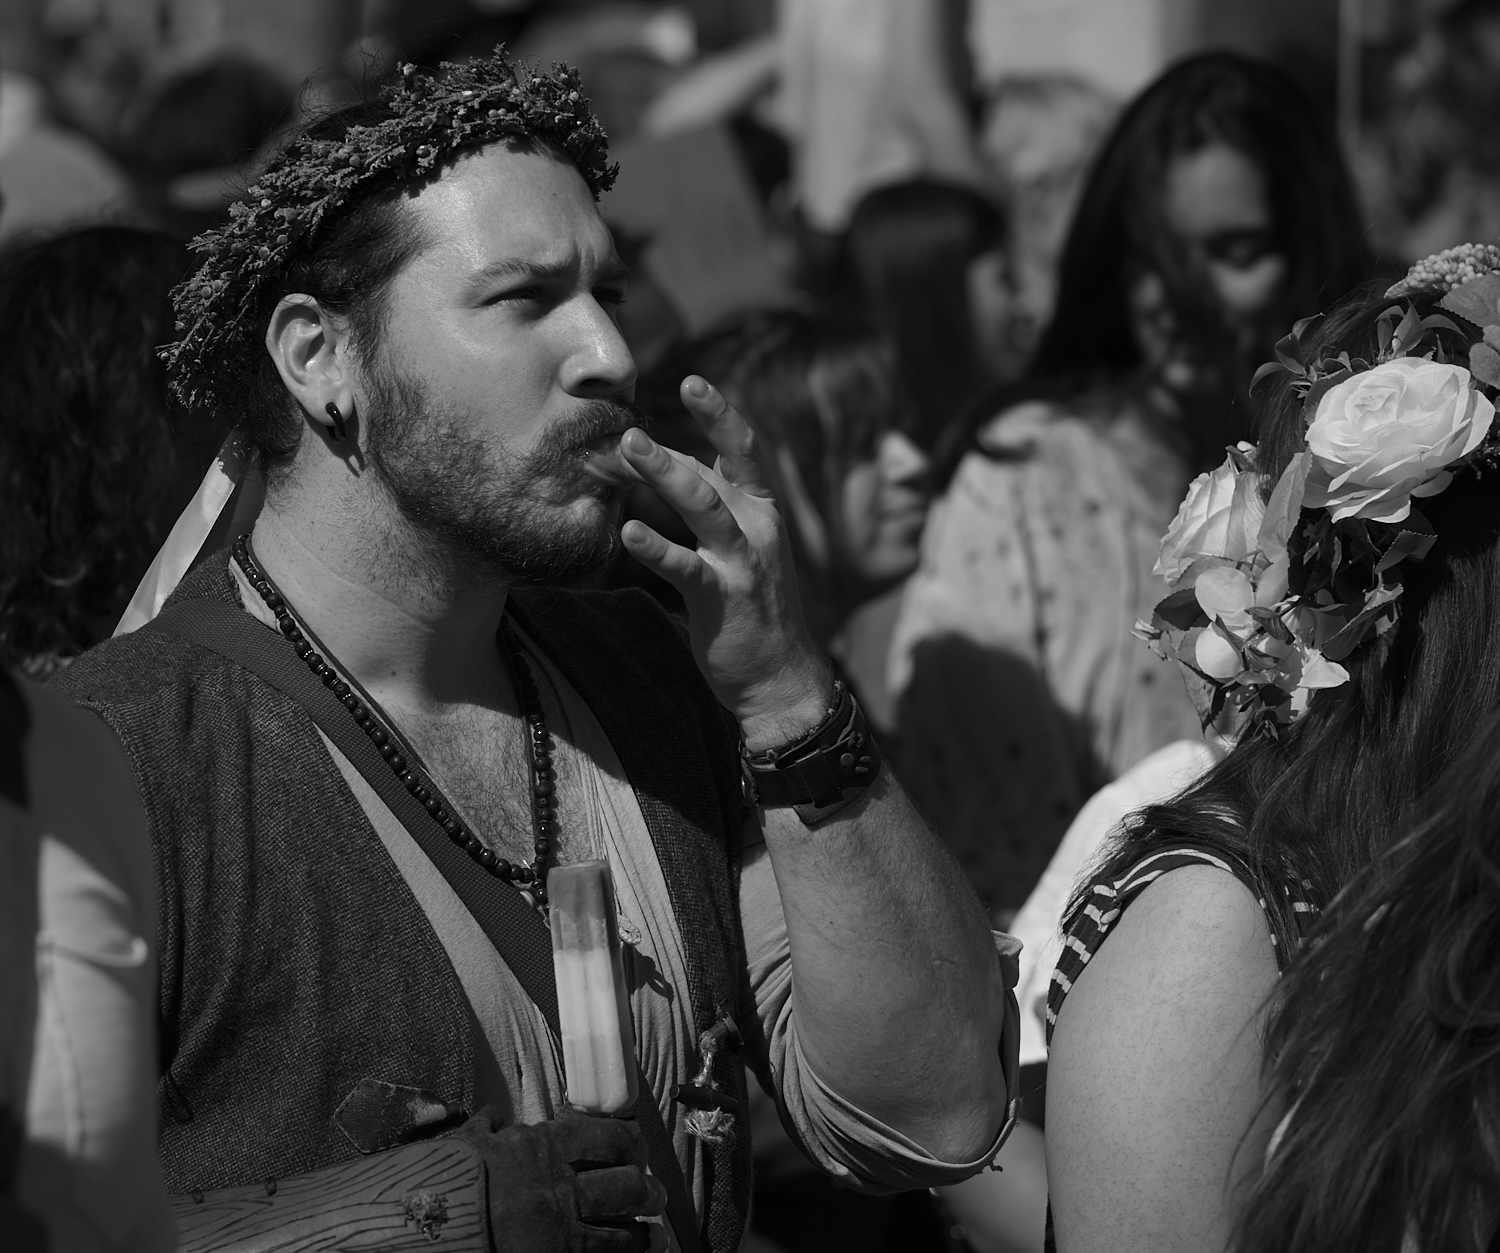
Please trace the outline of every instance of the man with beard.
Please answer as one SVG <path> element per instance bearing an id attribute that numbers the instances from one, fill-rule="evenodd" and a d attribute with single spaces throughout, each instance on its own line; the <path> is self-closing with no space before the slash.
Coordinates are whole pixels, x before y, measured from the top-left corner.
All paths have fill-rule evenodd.
<path id="1" fill-rule="evenodd" d="M 895 781 L 802 622 L 784 533 L 744 424 L 704 379 L 686 379 L 682 398 L 722 455 L 711 471 L 652 442 L 631 402 L 636 368 L 615 324 L 627 280 L 594 201 L 610 182 L 602 138 L 572 75 L 516 72 L 500 54 L 433 81 L 409 69 L 380 102 L 321 121 L 276 159 L 223 229 L 198 242 L 208 262 L 178 296 L 181 338 L 169 357 L 179 395 L 227 411 L 261 452 L 266 498 L 253 532 L 197 566 L 150 626 L 85 654 L 58 683 L 117 730 L 134 765 L 155 840 L 161 905 L 161 1153 L 188 1247 L 230 1247 L 274 1229 L 313 1245 L 328 1231 L 473 1250 L 738 1249 L 749 1207 L 745 1062 L 775 1095 L 783 1120 L 813 1159 L 857 1188 L 911 1188 L 955 1181 L 991 1162 L 1008 1126 L 1015 1020 L 1007 970 L 971 894 Z M 543 917 L 548 869 L 592 858 L 608 861 L 615 879 L 641 1082 L 632 1119 L 589 1117 L 569 1108 L 557 1042 L 557 998 Z M 645 596 L 563 590 L 613 557 L 622 538 L 634 555 L 681 590 L 691 614 L 685 638 Z M 644 480 L 680 512 L 699 540 L 691 551 L 620 515 L 624 488 Z"/>

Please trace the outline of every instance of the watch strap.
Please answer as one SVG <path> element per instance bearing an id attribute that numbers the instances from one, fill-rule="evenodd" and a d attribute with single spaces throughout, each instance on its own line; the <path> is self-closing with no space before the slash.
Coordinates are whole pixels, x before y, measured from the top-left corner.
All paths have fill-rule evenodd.
<path id="1" fill-rule="evenodd" d="M 752 754 L 742 748 L 746 783 L 756 805 L 763 808 L 795 808 L 804 823 L 814 826 L 856 799 L 878 775 L 882 760 L 879 746 L 870 732 L 856 699 L 842 680 L 835 680 L 828 713 L 820 726 L 788 745 Z"/>

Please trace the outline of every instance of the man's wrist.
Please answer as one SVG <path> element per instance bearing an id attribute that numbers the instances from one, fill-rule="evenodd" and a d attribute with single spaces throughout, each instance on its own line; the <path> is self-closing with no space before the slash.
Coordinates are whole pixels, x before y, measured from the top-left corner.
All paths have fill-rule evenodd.
<path id="1" fill-rule="evenodd" d="M 736 711 L 747 752 L 756 753 L 798 740 L 816 728 L 827 717 L 829 696 L 833 685 L 833 672 L 825 665 L 811 670 L 800 678 L 784 677 L 778 694 L 749 712 Z"/>
<path id="2" fill-rule="evenodd" d="M 742 746 L 742 767 L 747 797 L 757 808 L 794 808 L 804 825 L 815 826 L 861 797 L 880 772 L 881 755 L 855 699 L 842 680 L 832 682 L 828 706 L 820 722 L 797 739 L 758 751 Z"/>

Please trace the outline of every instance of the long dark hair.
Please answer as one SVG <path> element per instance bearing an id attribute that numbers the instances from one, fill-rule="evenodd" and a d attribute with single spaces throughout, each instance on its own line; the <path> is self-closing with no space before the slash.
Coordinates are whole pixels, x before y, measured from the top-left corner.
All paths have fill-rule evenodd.
<path id="1" fill-rule="evenodd" d="M 1268 1031 L 1267 1086 L 1292 1112 L 1241 1217 L 1234 1247 L 1240 1253 L 1354 1253 L 1399 1248 L 1408 1229 L 1421 1250 L 1468 1253 L 1487 1248 L 1500 1211 L 1500 748 L 1500 716 L 1492 716 L 1431 793 L 1432 802 L 1408 835 L 1351 884 L 1313 936 L 1314 946 L 1290 971 Z"/>
<path id="2" fill-rule="evenodd" d="M 1272 66 L 1221 51 L 1188 59 L 1169 69 L 1124 111 L 1093 164 L 1063 251 L 1054 313 L 1017 392 L 1022 396 L 1077 395 L 1132 379 L 1145 367 L 1128 300 L 1131 283 L 1146 271 L 1159 275 L 1179 332 L 1194 337 L 1199 356 L 1220 362 L 1225 400 L 1241 404 L 1248 368 L 1269 357 L 1274 337 L 1296 320 L 1333 305 L 1368 275 L 1356 197 L 1332 127 L 1319 108 L 1294 81 Z M 1265 316 L 1266 340 L 1243 361 L 1235 359 L 1218 305 L 1183 249 L 1165 214 L 1165 184 L 1174 159 L 1220 142 L 1247 156 L 1264 175 L 1277 247 L 1289 262 L 1279 298 Z"/>
<path id="3" fill-rule="evenodd" d="M 0 514 L 0 653 L 35 673 L 90 646 L 114 623 L 192 488 L 188 485 L 202 452 L 185 420 L 175 438 L 157 348 L 174 337 L 169 291 L 189 267 L 185 248 L 169 236 L 127 227 L 90 227 L 19 246 L 0 258 Z"/>
<path id="4" fill-rule="evenodd" d="M 1349 683 L 1314 694 L 1307 711 L 1278 740 L 1260 734 L 1243 739 L 1198 782 L 1173 801 L 1144 809 L 1109 852 L 1096 878 L 1114 879 L 1147 854 L 1185 842 L 1241 860 L 1261 882 L 1274 935 L 1283 953 L 1296 951 L 1297 927 L 1281 885 L 1294 880 L 1301 895 L 1324 904 L 1404 830 L 1414 802 L 1465 749 L 1500 701 L 1500 475 L 1465 473 L 1422 505 L 1439 538 L 1426 558 L 1405 571 L 1400 616 L 1394 627 L 1345 659 Z M 1375 359 L 1378 318 L 1394 302 L 1374 292 L 1338 309 L 1318 328 L 1321 353 Z M 1305 441 L 1300 397 L 1285 384 L 1268 396 L 1257 463 L 1273 483 Z M 1460 333 L 1440 332 L 1453 359 L 1466 360 L 1470 338 Z M 1435 312 L 1437 297 L 1427 292 L 1412 299 L 1421 314 Z M 1076 894 L 1069 908 L 1070 919 L 1085 902 Z"/>
<path id="5" fill-rule="evenodd" d="M 983 358 L 972 317 L 968 281 L 969 264 L 977 257 L 1003 246 L 1007 232 L 997 208 L 972 188 L 926 179 L 881 187 L 865 195 L 856 207 L 841 246 L 839 299 L 882 332 L 894 349 L 903 384 L 919 416 L 918 443 L 942 459 L 956 423 L 965 424 L 974 402 L 990 388 L 993 377 Z"/>

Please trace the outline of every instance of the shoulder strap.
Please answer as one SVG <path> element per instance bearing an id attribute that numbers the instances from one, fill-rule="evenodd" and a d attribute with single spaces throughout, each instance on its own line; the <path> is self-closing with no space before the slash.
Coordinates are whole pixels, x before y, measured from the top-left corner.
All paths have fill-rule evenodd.
<path id="1" fill-rule="evenodd" d="M 1185 844 L 1151 853 L 1129 867 L 1119 879 L 1093 881 L 1087 899 L 1065 931 L 1063 948 L 1050 979 L 1046 1011 L 1045 1036 L 1049 1049 L 1058 1013 L 1074 981 L 1088 963 L 1126 907 L 1159 878 L 1174 870 L 1189 866 L 1208 866 L 1231 874 L 1250 890 L 1264 911 L 1265 903 L 1250 871 L 1238 858 Z M 1277 953 L 1278 969 L 1283 958 Z M 1275 945 L 1274 930 L 1270 938 Z"/>
<path id="2" fill-rule="evenodd" d="M 561 1035 L 550 934 L 545 922 L 511 885 L 485 872 L 452 842 L 397 779 L 368 738 L 351 719 L 338 698 L 319 681 L 279 636 L 241 610 L 222 602 L 194 599 L 170 607 L 144 628 L 199 644 L 254 674 L 296 702 L 339 749 L 438 868 L 543 1015 L 555 1037 Z M 676 1155 L 650 1086 L 641 1078 L 639 1098 L 632 1112 L 647 1142 L 652 1170 L 668 1193 L 668 1216 L 683 1253 L 698 1253 L 701 1247 L 696 1217 Z"/>
<path id="3" fill-rule="evenodd" d="M 281 637 L 239 609 L 219 602 L 194 599 L 171 606 L 145 629 L 191 641 L 213 651 L 254 674 L 296 702 L 348 759 L 440 870 L 542 1012 L 551 1030 L 561 1037 L 549 931 L 544 921 L 512 886 L 486 873 L 452 842 L 397 779 L 368 737 L 359 729 L 335 695 L 316 679 Z"/>

